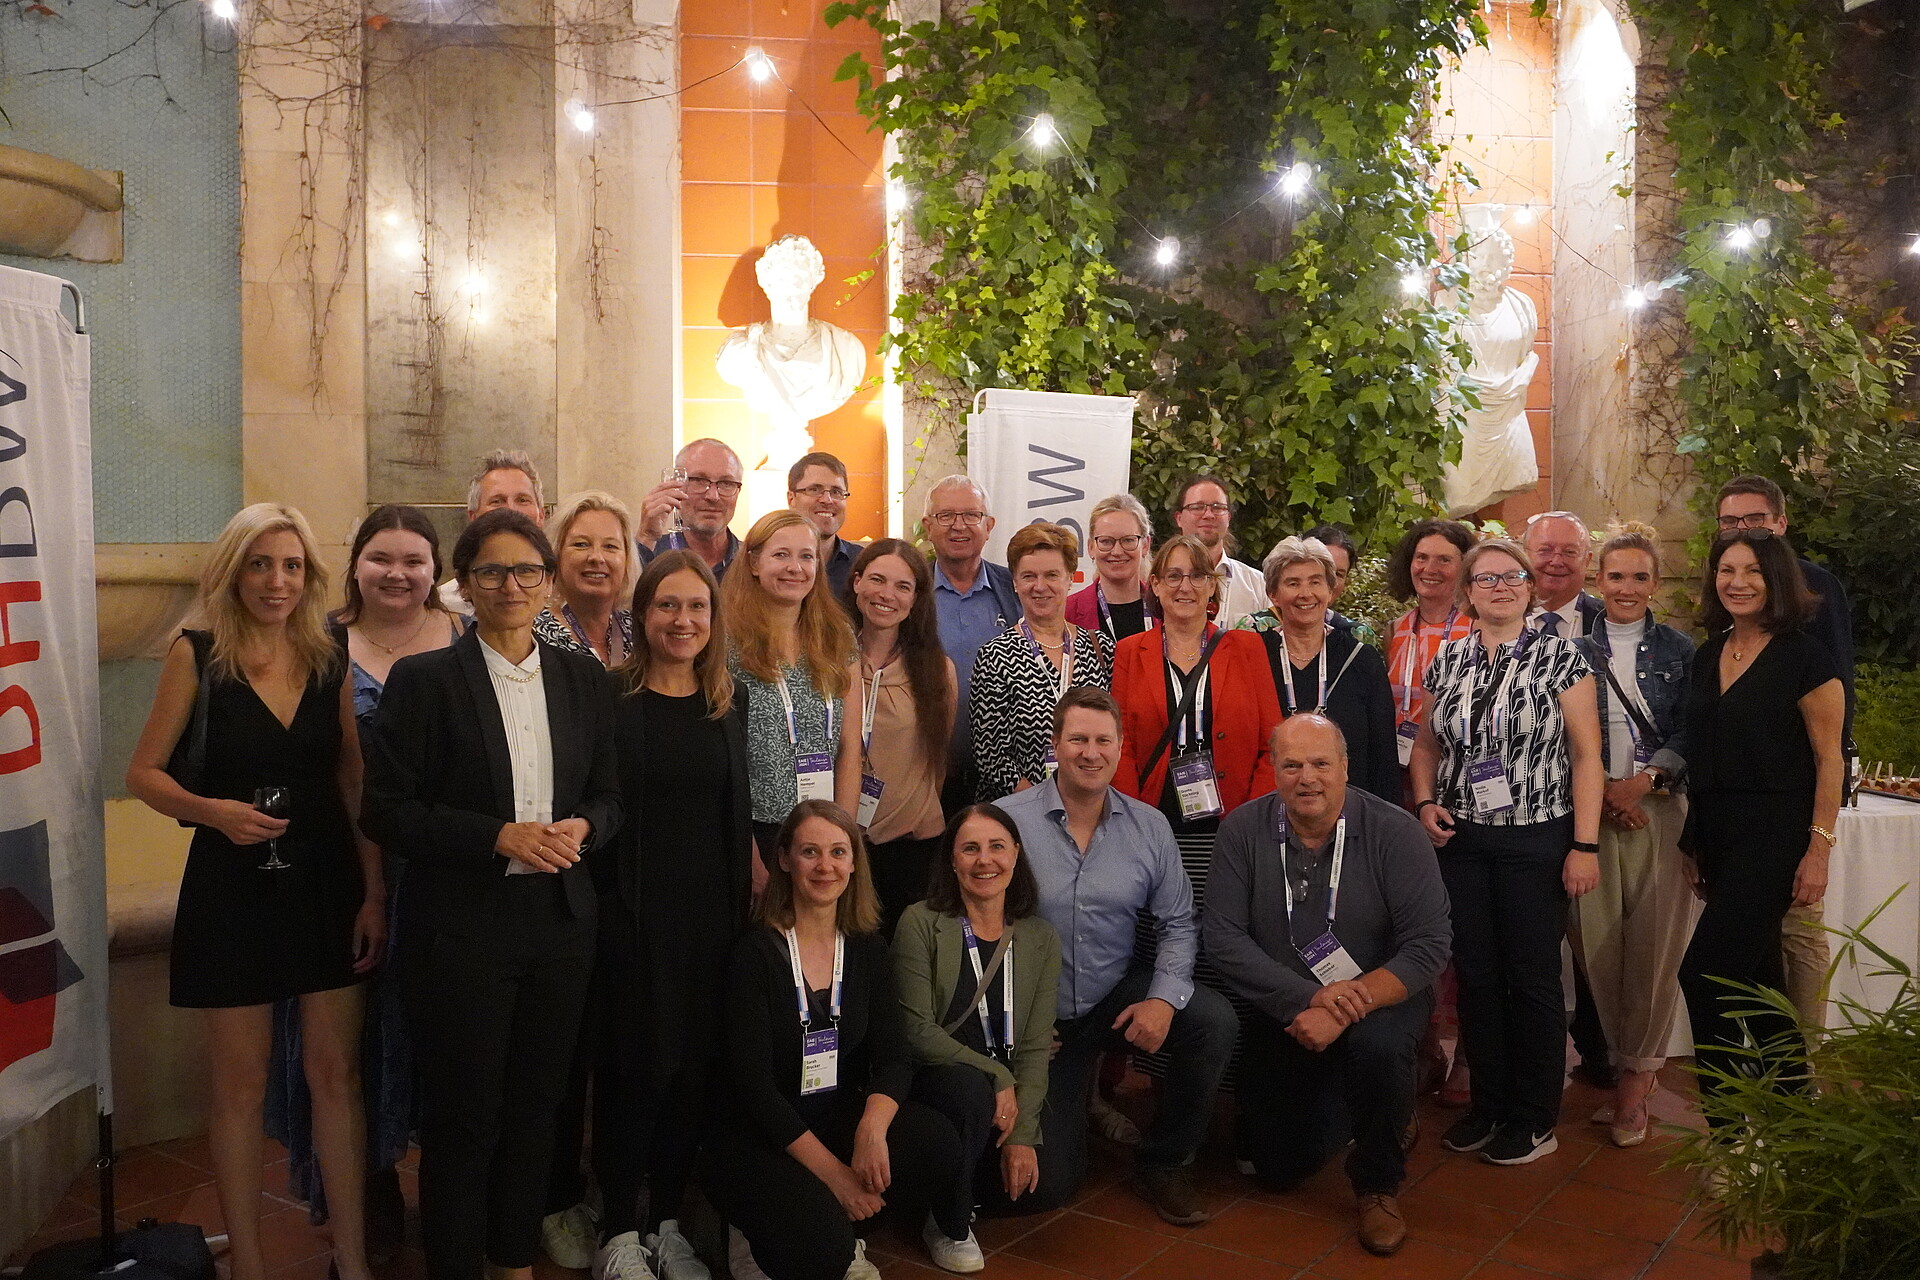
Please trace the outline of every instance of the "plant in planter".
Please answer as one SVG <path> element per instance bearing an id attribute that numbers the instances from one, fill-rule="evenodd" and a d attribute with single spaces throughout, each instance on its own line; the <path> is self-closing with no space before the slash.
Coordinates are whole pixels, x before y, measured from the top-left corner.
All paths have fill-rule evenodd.
<path id="1" fill-rule="evenodd" d="M 1911 967 L 1864 936 L 1878 910 L 1857 928 L 1830 930 L 1846 940 L 1835 960 L 1836 969 L 1865 953 L 1873 973 L 1898 979 L 1898 992 L 1883 1010 L 1872 1009 L 1846 997 L 1838 1001 L 1843 1023 L 1818 1035 L 1811 1065 L 1820 1089 L 1800 1091 L 1785 1077 L 1793 1070 L 1751 1046 L 1740 1053 L 1731 1072 L 1695 1067 L 1717 1090 L 1701 1107 L 1718 1128 L 1685 1136 L 1673 1163 L 1702 1170 L 1718 1190 L 1707 1203 L 1711 1227 L 1729 1249 L 1743 1242 L 1773 1242 L 1777 1251 L 1755 1260 L 1754 1275 L 1810 1280 L 1907 1280 L 1920 1274 L 1920 1001 Z M 1728 984 L 1751 1002 L 1745 1012 L 1794 1015 L 1793 1005 L 1778 991 Z"/>

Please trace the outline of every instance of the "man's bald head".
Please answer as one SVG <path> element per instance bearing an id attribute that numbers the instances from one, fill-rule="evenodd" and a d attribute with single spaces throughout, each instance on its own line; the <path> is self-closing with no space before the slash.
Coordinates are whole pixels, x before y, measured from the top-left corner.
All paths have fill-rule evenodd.
<path id="1" fill-rule="evenodd" d="M 1348 772 L 1347 744 L 1341 728 L 1328 717 L 1318 712 L 1306 712 L 1284 719 L 1273 733 L 1270 746 L 1278 794 L 1293 823 L 1308 832 L 1328 829 L 1344 807 Z"/>
<path id="2" fill-rule="evenodd" d="M 1313 751 L 1330 750 L 1342 759 L 1347 758 L 1347 745 L 1344 733 L 1336 722 L 1321 712 L 1302 712 L 1282 720 L 1273 731 L 1270 742 L 1271 753 L 1277 762 L 1288 747 L 1298 751 Z"/>

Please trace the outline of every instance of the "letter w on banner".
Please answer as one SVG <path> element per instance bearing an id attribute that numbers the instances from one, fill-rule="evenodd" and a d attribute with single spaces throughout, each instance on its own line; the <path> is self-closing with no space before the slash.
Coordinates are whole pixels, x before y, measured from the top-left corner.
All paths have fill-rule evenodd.
<path id="1" fill-rule="evenodd" d="M 997 524 L 985 554 L 991 560 L 1004 563 L 1007 541 L 1020 527 L 1038 520 L 1059 523 L 1073 529 L 1082 546 L 1082 576 L 1094 573 L 1087 545 L 1089 515 L 1094 505 L 1107 496 L 1128 491 L 1134 402 L 1132 398 L 988 388 L 980 394 L 967 423 L 968 473 L 989 489 Z"/>
<path id="2" fill-rule="evenodd" d="M 98 672 L 94 594 L 88 341 L 61 312 L 63 280 L 47 275 L 0 266 L 0 1139 L 78 1090 L 106 1081 L 106 930 L 102 812 L 99 790 Z"/>

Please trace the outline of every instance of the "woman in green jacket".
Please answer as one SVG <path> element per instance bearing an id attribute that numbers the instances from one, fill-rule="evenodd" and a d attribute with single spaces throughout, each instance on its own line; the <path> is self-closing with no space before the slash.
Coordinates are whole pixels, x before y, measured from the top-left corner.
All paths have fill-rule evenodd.
<path id="1" fill-rule="evenodd" d="M 1040 1114 L 1046 1095 L 1060 961 L 1059 937 L 1038 911 L 1038 889 L 1013 820 L 995 804 L 975 804 L 956 813 L 943 832 L 926 900 L 906 909 L 896 928 L 891 950 L 908 1039 L 919 1065 L 911 1095 L 950 1118 L 976 1171 L 971 1186 L 960 1187 L 988 1212 L 1034 1213 L 1057 1206 L 1038 1203 Z M 998 1148 L 998 1162 L 981 1160 Z"/>

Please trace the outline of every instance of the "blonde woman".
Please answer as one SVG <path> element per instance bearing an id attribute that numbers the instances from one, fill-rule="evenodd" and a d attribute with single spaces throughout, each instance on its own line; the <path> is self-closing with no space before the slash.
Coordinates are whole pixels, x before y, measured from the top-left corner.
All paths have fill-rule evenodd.
<path id="1" fill-rule="evenodd" d="M 1064 615 L 1069 624 L 1104 634 L 1114 643 L 1152 627 L 1156 621 L 1143 588 L 1152 548 L 1152 521 L 1145 507 L 1131 494 L 1121 493 L 1100 500 L 1088 516 L 1088 543 L 1097 573 L 1095 582 L 1068 597 Z"/>
<path id="2" fill-rule="evenodd" d="M 635 525 L 630 511 L 620 500 L 602 491 L 588 490 L 564 498 L 548 521 L 546 532 L 558 559 L 551 600 L 534 622 L 535 636 L 556 647 L 591 655 L 610 669 L 621 664 L 634 649 L 633 621 L 630 603 L 639 562 L 634 550 Z"/>
<path id="3" fill-rule="evenodd" d="M 727 619 L 728 664 L 748 702 L 748 758 L 755 840 L 762 866 L 772 858 L 777 830 L 797 802 L 807 799 L 832 800 L 848 811 L 856 809 L 860 783 L 860 728 L 844 712 L 856 642 L 844 611 L 835 601 L 821 569 L 817 531 L 803 516 L 785 509 L 762 516 L 750 529 L 733 570 L 721 582 L 721 612 Z"/>
<path id="4" fill-rule="evenodd" d="M 155 810 L 196 829 L 177 907 L 171 969 L 171 1003 L 205 1010 L 212 1095 L 209 1136 L 234 1280 L 261 1280 L 265 1273 L 259 1226 L 263 1136 L 261 1123 L 275 1001 L 298 998 L 319 1162 L 329 1190 L 335 1267 L 342 1280 L 366 1280 L 362 1182 L 365 1138 L 358 1067 L 363 978 L 379 961 L 385 934 L 385 889 L 379 851 L 356 831 L 362 761 L 343 656 L 325 629 L 328 576 L 305 518 L 292 507 L 263 503 L 245 508 L 230 521 L 213 548 L 200 588 L 199 609 L 207 630 L 185 632 L 168 653 L 149 717 L 126 774 L 128 790 Z"/>

